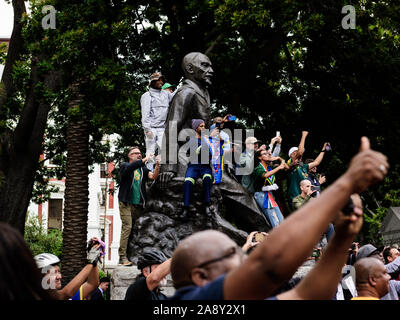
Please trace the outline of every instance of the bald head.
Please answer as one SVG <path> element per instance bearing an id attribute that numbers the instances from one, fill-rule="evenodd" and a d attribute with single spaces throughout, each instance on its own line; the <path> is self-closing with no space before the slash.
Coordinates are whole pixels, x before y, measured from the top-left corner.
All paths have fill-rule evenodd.
<path id="1" fill-rule="evenodd" d="M 311 184 L 310 180 L 306 179 L 304 179 L 300 181 L 300 187 L 302 187 L 306 186 L 311 185 Z"/>
<path id="2" fill-rule="evenodd" d="M 213 230 L 205 230 L 194 234 L 181 241 L 174 252 L 171 261 L 171 274 L 174 285 L 177 289 L 184 286 L 193 284 L 192 271 L 204 263 L 221 257 L 233 247 L 237 247 L 235 242 L 221 232 Z M 208 275 L 211 280 L 223 273 L 216 274 L 227 270 L 227 261 L 222 260 L 209 265 L 215 267 L 219 264 L 223 264 L 223 268 L 214 268 L 215 272 L 211 275 Z"/>
<path id="3" fill-rule="evenodd" d="M 207 56 L 202 53 L 198 52 L 192 52 L 184 56 L 182 63 L 182 68 L 184 72 L 185 77 L 198 83 L 204 86 L 211 85 L 211 80 L 213 75 L 213 71 L 210 60 Z"/>
<path id="4" fill-rule="evenodd" d="M 302 180 L 301 180 L 299 185 L 300 187 L 301 192 L 303 197 L 309 194 L 311 190 L 312 186 L 310 180 L 306 179 Z"/>
<path id="5" fill-rule="evenodd" d="M 358 260 L 354 265 L 356 276 L 356 285 L 359 296 L 374 296 L 380 298 L 384 296 L 388 292 L 389 288 L 389 284 L 390 276 L 386 272 L 385 266 L 381 260 L 373 257 L 369 257 Z"/>

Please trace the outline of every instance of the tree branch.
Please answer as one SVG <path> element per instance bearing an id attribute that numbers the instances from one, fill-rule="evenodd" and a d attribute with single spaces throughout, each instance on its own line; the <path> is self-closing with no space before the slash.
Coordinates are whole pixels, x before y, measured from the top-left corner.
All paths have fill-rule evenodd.
<path id="1" fill-rule="evenodd" d="M 14 21 L 13 30 L 10 41 L 7 56 L 6 62 L 4 70 L 1 81 L 4 83 L 5 95 L 0 95 L 0 106 L 4 104 L 8 96 L 12 96 L 14 89 L 12 74 L 14 63 L 19 59 L 24 48 L 23 44 L 22 33 L 22 25 L 21 20 L 22 16 L 26 11 L 25 4 L 23 0 L 13 0 L 12 2 L 14 13 Z"/>

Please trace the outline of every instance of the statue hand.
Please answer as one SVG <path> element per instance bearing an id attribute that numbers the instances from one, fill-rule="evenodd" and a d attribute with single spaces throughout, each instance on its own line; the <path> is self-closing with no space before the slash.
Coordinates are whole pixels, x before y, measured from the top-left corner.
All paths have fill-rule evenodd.
<path id="1" fill-rule="evenodd" d="M 171 171 L 167 171 L 167 172 L 160 173 L 159 176 L 160 185 L 161 189 L 166 189 L 170 180 L 175 176 L 175 173 Z"/>

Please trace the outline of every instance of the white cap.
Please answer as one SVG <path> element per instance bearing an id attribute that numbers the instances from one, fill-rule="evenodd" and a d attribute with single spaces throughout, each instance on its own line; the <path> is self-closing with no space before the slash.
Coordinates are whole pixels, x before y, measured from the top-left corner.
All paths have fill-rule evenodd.
<path id="1" fill-rule="evenodd" d="M 290 158 L 290 155 L 294 152 L 298 150 L 298 147 L 293 147 L 289 150 L 288 155 Z"/>
<path id="2" fill-rule="evenodd" d="M 246 137 L 245 144 L 251 144 L 255 143 L 260 142 L 257 138 L 253 137 L 248 137 L 247 139 Z"/>

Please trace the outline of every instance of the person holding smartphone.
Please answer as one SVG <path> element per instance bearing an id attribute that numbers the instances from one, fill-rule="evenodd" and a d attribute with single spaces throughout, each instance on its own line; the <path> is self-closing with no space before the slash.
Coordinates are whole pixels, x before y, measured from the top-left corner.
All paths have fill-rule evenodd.
<path id="1" fill-rule="evenodd" d="M 312 197 L 318 197 L 320 194 L 322 190 L 321 189 L 321 185 L 325 183 L 326 179 L 325 174 L 318 174 L 317 171 L 318 166 L 316 166 L 309 169 L 308 175 L 307 179 L 310 180 L 310 181 L 312 185 L 312 189 L 318 191 L 312 195 L 314 196 Z M 307 159 L 304 164 L 309 164 L 315 161 L 313 160 L 315 159 Z"/>

